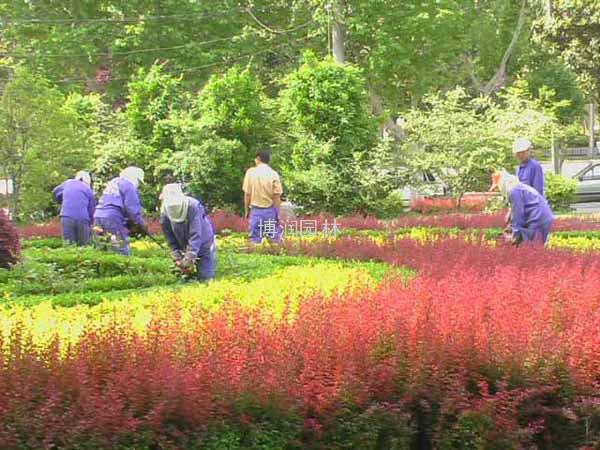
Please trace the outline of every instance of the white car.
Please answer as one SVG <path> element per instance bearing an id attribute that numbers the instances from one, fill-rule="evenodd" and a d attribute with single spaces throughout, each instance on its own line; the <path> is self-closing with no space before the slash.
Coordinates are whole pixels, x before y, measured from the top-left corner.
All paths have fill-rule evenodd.
<path id="1" fill-rule="evenodd" d="M 449 189 L 447 185 L 430 171 L 419 171 L 414 177 L 415 181 L 414 185 L 406 185 L 401 191 L 406 207 L 410 209 L 410 205 L 414 200 L 425 197 L 432 197 L 448 195 Z"/>

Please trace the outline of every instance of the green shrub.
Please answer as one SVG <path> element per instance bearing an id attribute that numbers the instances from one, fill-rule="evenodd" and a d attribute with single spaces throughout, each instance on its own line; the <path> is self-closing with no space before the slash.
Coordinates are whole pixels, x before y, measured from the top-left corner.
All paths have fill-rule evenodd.
<path id="1" fill-rule="evenodd" d="M 289 140 L 281 146 L 284 186 L 292 200 L 309 213 L 327 211 L 339 214 L 346 214 L 365 209 L 370 198 L 363 198 L 362 185 L 359 169 L 377 143 L 377 125 L 368 108 L 368 98 L 365 79 L 361 70 L 349 64 L 340 65 L 330 58 L 319 60 L 313 53 L 304 54 L 304 64 L 286 78 L 286 86 L 280 97 L 280 115 L 289 133 Z"/>
<path id="2" fill-rule="evenodd" d="M 545 176 L 545 192 L 547 200 L 554 211 L 568 210 L 571 203 L 575 202 L 577 187 L 577 183 L 575 180 L 551 173 L 547 173 Z"/>

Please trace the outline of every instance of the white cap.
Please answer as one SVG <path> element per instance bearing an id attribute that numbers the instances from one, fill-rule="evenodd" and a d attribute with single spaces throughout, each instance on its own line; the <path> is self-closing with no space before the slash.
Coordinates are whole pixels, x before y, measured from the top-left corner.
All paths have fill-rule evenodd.
<path id="1" fill-rule="evenodd" d="M 532 144 L 530 140 L 526 138 L 521 137 L 521 138 L 516 139 L 513 146 L 513 154 L 515 154 L 528 150 L 532 148 Z"/>
<path id="2" fill-rule="evenodd" d="M 88 171 L 80 171 L 76 173 L 75 179 L 83 182 L 90 186 L 91 186 L 91 177 Z"/>
<path id="3" fill-rule="evenodd" d="M 179 223 L 183 222 L 187 219 L 187 215 L 190 203 L 188 199 L 183 192 L 180 184 L 175 183 L 165 185 L 160 196 L 162 202 L 161 213 L 165 213 L 172 222 Z"/>
<path id="4" fill-rule="evenodd" d="M 164 186 L 159 198 L 165 202 L 170 204 L 178 201 L 185 196 L 179 183 L 171 183 Z"/>
<path id="5" fill-rule="evenodd" d="M 144 182 L 144 171 L 140 168 L 134 166 L 130 166 L 123 170 L 120 175 L 121 177 L 126 179 L 131 182 L 137 187 L 139 184 Z"/>

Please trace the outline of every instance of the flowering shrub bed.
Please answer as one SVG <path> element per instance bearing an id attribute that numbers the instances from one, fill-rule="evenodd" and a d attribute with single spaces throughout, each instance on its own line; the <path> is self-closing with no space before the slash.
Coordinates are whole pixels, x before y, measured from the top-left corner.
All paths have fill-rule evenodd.
<path id="1" fill-rule="evenodd" d="M 467 212 L 480 212 L 484 210 L 488 204 L 490 200 L 499 195 L 492 193 L 469 193 L 462 196 L 459 206 L 458 198 L 450 197 L 418 197 L 411 201 L 411 210 L 423 213 L 440 212 L 455 212 L 459 210 Z"/>
<path id="2" fill-rule="evenodd" d="M 600 446 L 600 300 L 600 253 L 595 252 L 598 235 L 593 231 L 556 234 L 549 249 L 533 246 L 512 247 L 497 240 L 498 230 L 486 227 L 420 228 L 358 228 L 365 223 L 357 219 L 356 230 L 335 238 L 288 239 L 280 246 L 248 246 L 243 235 L 220 239 L 219 280 L 207 285 L 164 286 L 136 292 L 121 290 L 116 298 L 94 298 L 83 306 L 72 291 L 46 296 L 31 293 L 27 283 L 19 285 L 10 272 L 0 272 L 10 303 L 0 307 L 0 448 L 241 449 L 534 449 L 591 449 Z M 127 272 L 132 279 L 172 275 L 162 249 L 147 241 L 134 242 L 135 257 L 129 260 L 88 250 L 54 249 L 55 240 L 26 243 L 24 266 L 50 268 L 63 284 L 83 274 L 82 289 Z M 387 265 L 411 268 L 413 272 L 387 270 Z M 40 282 L 38 273 L 29 281 Z"/>
<path id="3" fill-rule="evenodd" d="M 227 301 L 249 309 L 258 309 L 265 315 L 280 317 L 284 314 L 290 315 L 297 310 L 300 299 L 317 294 L 329 296 L 336 291 L 354 292 L 359 288 L 376 287 L 376 279 L 370 273 L 382 275 L 385 270 L 384 266 L 358 264 L 350 265 L 338 262 L 320 262 L 304 260 L 304 264 L 284 267 L 267 276 L 248 280 L 236 278 L 218 280 L 210 284 L 188 284 L 175 289 L 165 287 L 140 293 L 130 293 L 119 299 L 104 300 L 95 305 L 81 304 L 71 307 L 55 307 L 49 302 L 38 303 L 34 306 L 6 305 L 0 307 L 0 330 L 6 338 L 4 344 L 11 345 L 10 336 L 14 335 L 17 324 L 22 327 L 20 331 L 28 334 L 36 346 L 51 343 L 74 344 L 86 330 L 108 322 L 118 321 L 122 323 L 127 322 L 131 330 L 144 334 L 151 322 L 166 322 L 177 316 L 181 326 L 187 326 L 198 321 Z"/>
<path id="4" fill-rule="evenodd" d="M 592 441 L 599 416 L 596 381 L 600 375 L 597 351 L 600 340 L 600 316 L 597 300 L 600 282 L 583 263 L 554 270 L 535 264 L 525 276 L 518 266 L 496 266 L 493 278 L 457 260 L 451 276 L 419 275 L 411 284 L 393 280 L 378 288 L 350 291 L 327 299 L 317 294 L 303 300 L 293 312 L 283 307 L 279 316 L 264 314 L 263 308 L 243 308 L 239 302 L 227 303 L 210 315 L 202 306 L 183 311 L 167 301 L 166 313 L 141 322 L 127 314 L 89 323 L 72 346 L 62 347 L 60 335 L 44 346 L 36 345 L 25 322 L 14 322 L 0 368 L 0 445 L 4 448 L 57 446 L 76 449 L 84 441 L 97 448 L 131 447 L 252 448 L 375 448 L 377 441 L 385 448 L 407 449 L 421 442 L 430 448 L 552 448 L 576 448 Z"/>

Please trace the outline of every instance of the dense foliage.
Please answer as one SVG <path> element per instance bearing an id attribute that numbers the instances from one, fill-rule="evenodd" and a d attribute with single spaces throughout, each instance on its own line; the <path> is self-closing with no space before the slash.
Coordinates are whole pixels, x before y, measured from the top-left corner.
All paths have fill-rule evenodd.
<path id="1" fill-rule="evenodd" d="M 545 175 L 545 195 L 552 208 L 556 212 L 563 211 L 569 209 L 571 204 L 575 201 L 577 189 L 577 182 L 572 179 L 550 173 Z"/>
<path id="2" fill-rule="evenodd" d="M 258 0 L 252 3 L 217 1 L 210 3 L 173 0 L 166 2 L 104 0 L 79 4 L 61 0 L 0 2 L 0 84 L 3 94 L 0 128 L 0 151 L 3 155 L 2 176 L 13 178 L 17 189 L 12 208 L 19 220 L 56 213 L 48 190 L 78 169 L 93 168 L 97 192 L 127 164 L 143 166 L 149 181 L 142 193 L 147 210 L 155 211 L 160 185 L 175 178 L 212 207 L 241 208 L 240 178 L 257 148 L 271 149 L 291 199 L 308 211 L 357 212 L 393 217 L 401 210 L 399 187 L 414 183 L 419 167 L 441 168 L 457 195 L 479 187 L 489 164 L 510 165 L 504 154 L 516 134 L 528 134 L 540 149 L 548 149 L 553 138 L 559 146 L 580 144 L 583 107 L 595 90 L 596 70 L 588 49 L 595 48 L 594 19 L 598 12 L 592 1 L 553 1 L 554 11 L 546 18 L 539 3 L 493 0 L 473 2 L 440 1 L 433 4 L 368 0 L 357 2 Z M 326 56 L 330 46 L 342 51 L 347 64 L 339 67 Z M 452 107 L 451 92 L 461 92 L 460 106 Z M 457 176 L 461 150 L 467 162 Z M 425 150 L 422 158 L 414 158 L 414 149 Z M 331 30 L 342 30 L 332 41 Z"/>

